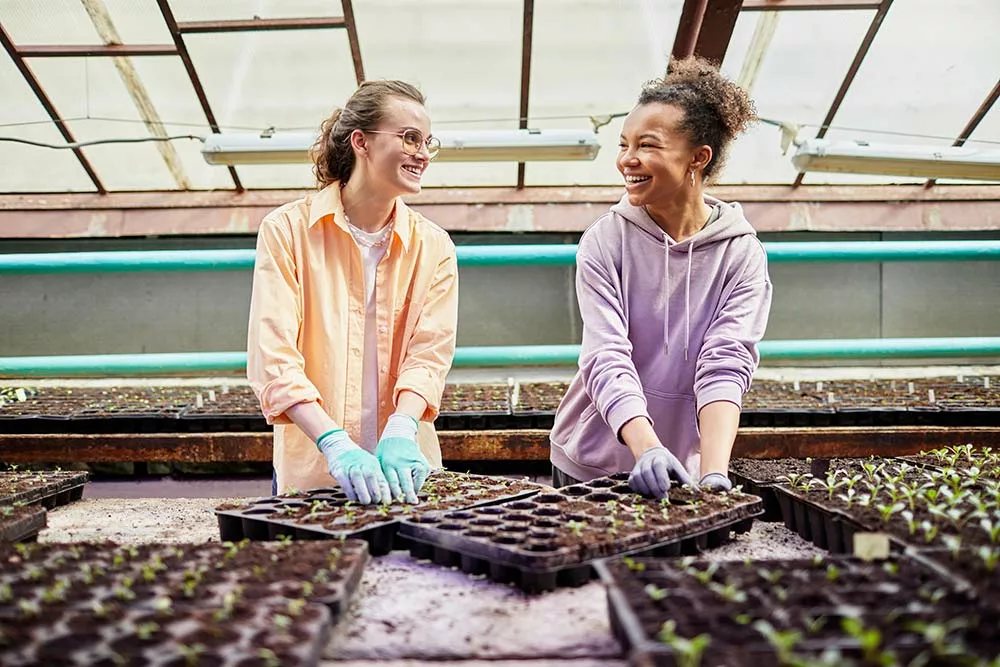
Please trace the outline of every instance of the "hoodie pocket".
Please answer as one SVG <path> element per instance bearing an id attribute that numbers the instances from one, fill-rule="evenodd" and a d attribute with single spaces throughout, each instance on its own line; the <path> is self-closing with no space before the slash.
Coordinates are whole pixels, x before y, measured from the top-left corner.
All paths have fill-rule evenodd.
<path id="1" fill-rule="evenodd" d="M 689 394 L 664 392 L 646 388 L 644 392 L 647 400 L 647 409 L 654 423 L 654 430 L 663 445 L 670 449 L 682 462 L 698 451 L 700 443 L 700 433 L 697 420 L 695 395 Z"/>

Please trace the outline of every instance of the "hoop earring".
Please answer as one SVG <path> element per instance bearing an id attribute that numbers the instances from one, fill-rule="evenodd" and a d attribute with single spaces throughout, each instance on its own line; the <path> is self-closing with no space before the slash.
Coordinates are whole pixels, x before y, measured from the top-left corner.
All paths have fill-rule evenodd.
<path id="1" fill-rule="evenodd" d="M 689 171 L 690 176 L 691 186 L 694 187 L 695 185 L 695 175 L 693 170 Z"/>

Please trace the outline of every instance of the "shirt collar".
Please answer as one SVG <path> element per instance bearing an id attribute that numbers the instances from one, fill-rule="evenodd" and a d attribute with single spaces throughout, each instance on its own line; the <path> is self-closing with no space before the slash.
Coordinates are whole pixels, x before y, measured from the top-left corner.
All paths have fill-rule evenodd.
<path id="1" fill-rule="evenodd" d="M 309 223 L 310 228 L 327 217 L 332 217 L 334 223 L 345 231 L 349 232 L 340 194 L 340 181 L 335 181 L 312 196 L 310 204 Z M 409 249 L 411 233 L 411 221 L 410 208 L 397 196 L 393 214 L 393 233 L 400 240 L 405 252 Z"/>

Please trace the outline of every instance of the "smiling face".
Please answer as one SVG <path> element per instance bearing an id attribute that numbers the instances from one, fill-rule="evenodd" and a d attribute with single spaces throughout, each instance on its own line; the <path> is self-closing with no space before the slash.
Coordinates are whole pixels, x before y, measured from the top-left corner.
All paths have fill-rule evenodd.
<path id="1" fill-rule="evenodd" d="M 424 141 L 430 136 L 430 120 L 423 105 L 413 100 L 392 96 L 386 103 L 382 120 L 374 132 L 355 131 L 355 147 L 363 146 L 365 153 L 357 163 L 365 165 L 367 178 L 390 197 L 406 194 L 420 193 L 422 175 L 429 163 L 430 158 L 425 143 L 420 143 L 420 149 L 413 156 L 407 153 L 401 135 L 409 129 L 418 132 Z"/>
<path id="2" fill-rule="evenodd" d="M 692 146 L 687 136 L 678 129 L 684 119 L 684 112 L 677 106 L 660 103 L 651 103 L 636 107 L 625 120 L 620 140 L 617 167 L 624 178 L 630 204 L 637 206 L 655 205 L 686 198 L 691 190 L 690 171 L 701 169 L 711 156 L 711 149 L 706 146 Z"/>

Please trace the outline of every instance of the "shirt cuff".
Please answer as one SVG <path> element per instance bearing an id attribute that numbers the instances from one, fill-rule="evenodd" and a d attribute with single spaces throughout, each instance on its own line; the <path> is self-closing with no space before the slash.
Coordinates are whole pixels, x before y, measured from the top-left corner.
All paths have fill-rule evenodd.
<path id="1" fill-rule="evenodd" d="M 635 395 L 626 395 L 610 406 L 606 415 L 605 420 L 615 435 L 617 439 L 621 442 L 620 432 L 623 426 L 632 419 L 639 417 L 646 417 L 652 424 L 652 420 L 649 415 L 647 409 L 647 405 L 644 397 Z"/>
<path id="2" fill-rule="evenodd" d="M 703 407 L 713 402 L 720 401 L 726 401 L 735 404 L 738 408 L 742 408 L 742 401 L 743 393 L 742 386 L 736 382 L 726 381 L 720 381 L 707 385 L 697 392 L 696 401 L 696 410 L 700 412 Z"/>
<path id="3" fill-rule="evenodd" d="M 419 421 L 433 422 L 437 418 L 444 387 L 443 378 L 440 378 L 435 374 L 424 368 L 412 368 L 405 371 L 398 377 L 393 393 L 393 404 L 397 406 L 400 392 L 407 390 L 417 394 L 427 402 L 427 408 Z"/>
<path id="4" fill-rule="evenodd" d="M 267 384 L 260 393 L 260 401 L 262 413 L 269 425 L 281 424 L 285 425 L 293 423 L 284 413 L 293 406 L 303 402 L 316 401 L 322 406 L 322 398 L 313 385 L 297 382 L 293 379 L 278 378 Z"/>

